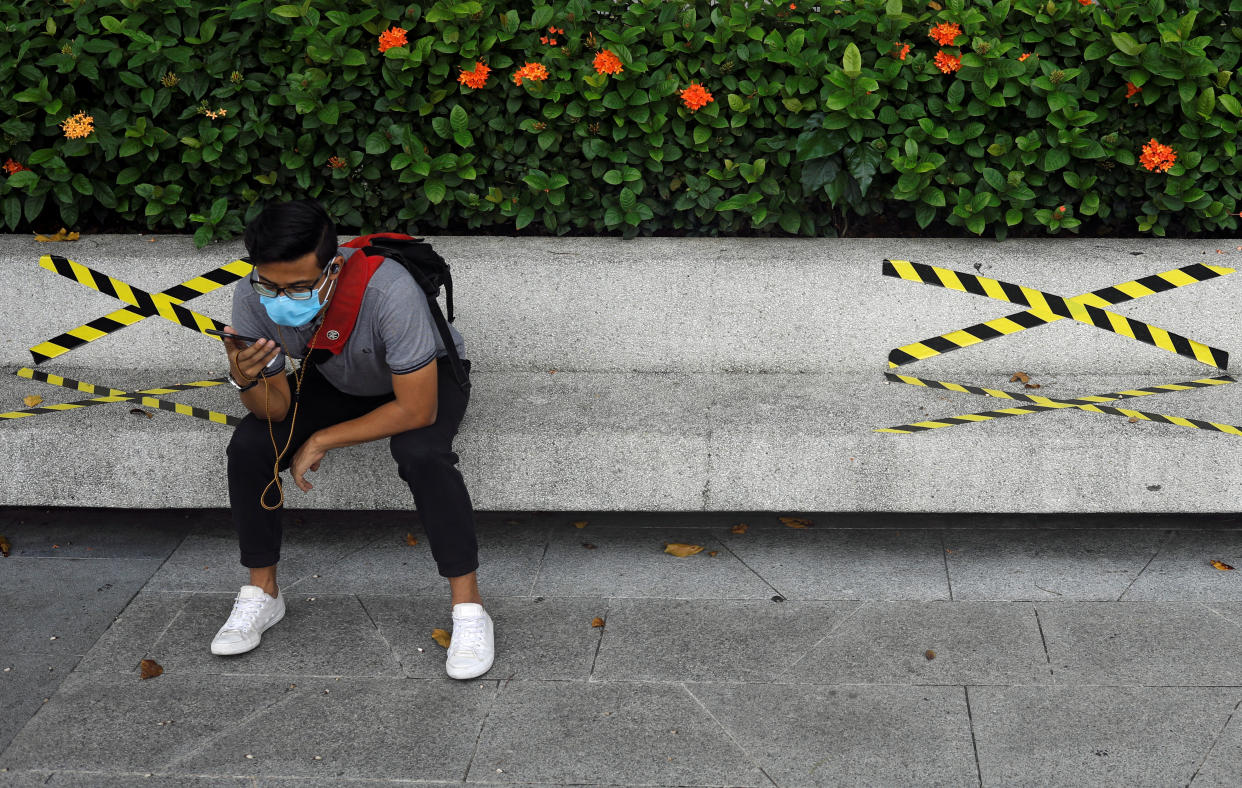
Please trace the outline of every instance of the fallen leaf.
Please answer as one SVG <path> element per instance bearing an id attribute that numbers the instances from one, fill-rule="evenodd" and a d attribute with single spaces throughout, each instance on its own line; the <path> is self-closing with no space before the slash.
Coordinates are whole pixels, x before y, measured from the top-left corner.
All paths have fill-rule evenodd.
<path id="1" fill-rule="evenodd" d="M 156 241 L 156 239 L 155 238 L 152 238 L 148 239 L 149 244 L 150 243 L 155 243 Z"/>
<path id="2" fill-rule="evenodd" d="M 408 546 L 413 546 L 417 545 L 417 539 L 413 537 L 412 533 L 407 533 L 405 540 Z"/>
<path id="3" fill-rule="evenodd" d="M 586 527 L 589 521 L 576 521 L 571 524 L 575 527 L 581 529 Z"/>
<path id="4" fill-rule="evenodd" d="M 679 557 L 687 557 L 701 552 L 704 548 L 699 545 L 692 545 L 680 543 L 667 543 L 664 552 Z"/>
<path id="5" fill-rule="evenodd" d="M 1042 384 L 1033 383 L 1035 384 L 1029 383 L 1024 384 L 1024 388 L 1029 389 L 1038 389 L 1042 388 Z"/>
<path id="6" fill-rule="evenodd" d="M 1129 417 L 1128 422 L 1132 424 L 1138 422 L 1138 419 L 1135 417 Z"/>
<path id="7" fill-rule="evenodd" d="M 151 412 L 138 408 L 133 408 L 128 412 L 133 415 L 146 416 L 149 420 L 155 416 Z"/>
<path id="8" fill-rule="evenodd" d="M 748 525 L 744 523 L 738 523 L 732 527 L 731 532 L 735 534 L 742 534 L 747 533 Z"/>
<path id="9" fill-rule="evenodd" d="M 1028 374 L 1024 372 L 1018 371 L 1010 378 L 1009 382 L 1021 382 L 1025 384 L 1030 382 L 1030 378 Z"/>
<path id="10" fill-rule="evenodd" d="M 707 553 L 709 556 L 714 557 L 718 554 L 718 551 L 712 550 Z"/>
<path id="11" fill-rule="evenodd" d="M 1233 567 L 1217 560 L 1212 560 L 1211 565 L 1215 568 L 1219 570 L 1226 571 L 1235 569 Z"/>
<path id="12" fill-rule="evenodd" d="M 36 234 L 35 239 L 38 242 L 50 242 L 73 241 L 79 240 L 79 232 L 70 232 L 65 228 L 62 227 L 58 232 L 50 236 L 38 234 Z"/>
<path id="13" fill-rule="evenodd" d="M 932 650 L 925 650 L 925 655 L 926 659 L 931 660 L 936 657 L 936 653 Z"/>
<path id="14" fill-rule="evenodd" d="M 583 545 L 582 546 L 587 549 L 596 549 L 596 545 L 593 544 L 593 543 L 585 542 L 581 544 Z"/>
<path id="15" fill-rule="evenodd" d="M 600 628 L 605 626 L 605 622 L 603 618 L 599 617 L 595 617 L 592 621 L 591 625 L 595 628 Z"/>
<path id="16" fill-rule="evenodd" d="M 6 558 L 9 557 L 11 550 L 11 545 L 8 539 L 0 534 L 0 555 Z"/>
<path id="17" fill-rule="evenodd" d="M 432 637 L 438 644 L 447 649 L 449 646 L 451 641 L 451 637 L 450 633 L 443 629 L 437 628 L 432 631 Z"/>
<path id="18" fill-rule="evenodd" d="M 140 677 L 145 680 L 156 677 L 162 674 L 164 670 L 160 664 L 154 660 L 148 659 L 142 659 L 140 663 Z"/>
<path id="19" fill-rule="evenodd" d="M 780 517 L 779 520 L 787 526 L 793 528 L 805 528 L 813 524 L 811 520 L 801 518 L 787 517 Z"/>
<path id="20" fill-rule="evenodd" d="M 554 374 L 558 371 L 555 369 L 550 369 L 549 372 L 549 374 Z"/>
<path id="21" fill-rule="evenodd" d="M 23 400 L 24 403 L 27 408 L 32 408 L 43 402 L 43 398 L 38 395 L 26 395 Z"/>

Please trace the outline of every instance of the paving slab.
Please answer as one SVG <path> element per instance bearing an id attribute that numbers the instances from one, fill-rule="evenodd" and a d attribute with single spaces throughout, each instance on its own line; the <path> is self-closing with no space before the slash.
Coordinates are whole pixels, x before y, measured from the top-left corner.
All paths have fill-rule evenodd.
<path id="1" fill-rule="evenodd" d="M 1187 785 L 1212 748 L 1214 742 L 1242 696 L 1236 688 L 1093 686 L 968 687 L 971 716 L 983 785 L 1028 786 L 1065 785 L 1118 786 Z M 1236 775 L 1239 764 L 1236 760 L 1230 764 Z"/>
<path id="2" fill-rule="evenodd" d="M 959 529 L 944 535 L 945 559 L 955 600 L 986 600 L 993 599 L 1041 601 L 1112 600 L 1124 597 L 1140 574 L 1144 572 L 1170 537 L 1171 532 L 1147 529 L 1102 528 L 1079 528 L 1069 532 L 971 530 Z"/>
<path id="3" fill-rule="evenodd" d="M 726 597 L 755 599 L 769 598 L 778 592 L 773 587 L 727 549 L 718 538 L 698 530 L 672 527 L 644 529 L 637 540 L 623 528 L 588 526 L 579 530 L 571 525 L 550 531 L 548 549 L 531 593 L 547 596 L 677 597 L 682 598 Z M 684 559 L 665 553 L 665 545 L 671 543 L 699 544 L 705 550 Z"/>
<path id="4" fill-rule="evenodd" d="M 178 759 L 210 744 L 214 737 L 229 730 L 250 715 L 261 715 L 286 699 L 291 691 L 283 677 L 194 676 L 161 676 L 143 681 L 135 674 L 82 673 L 69 676 L 49 703 L 20 731 L 0 757 L 0 765 L 13 769 L 137 771 L 145 773 L 163 771 Z"/>
<path id="5" fill-rule="evenodd" d="M 353 595 L 329 595 L 307 596 L 286 592 L 286 615 L 278 625 L 264 633 L 260 647 L 240 655 L 220 656 L 210 653 L 210 642 L 231 612 L 235 594 L 195 594 L 188 598 L 156 641 L 146 650 L 170 673 L 267 676 L 289 674 L 325 676 L 401 676 L 401 668 L 390 646 L 377 630 L 368 613 Z"/>
<path id="6" fill-rule="evenodd" d="M 747 754 L 680 684 L 630 683 L 537 682 L 507 680 L 485 725 L 466 781 L 515 783 L 542 782 L 558 784 L 588 783 L 623 775 L 627 783 L 642 784 L 765 786 L 772 784 Z"/>
<path id="7" fill-rule="evenodd" d="M 866 601 L 810 648 L 800 654 L 784 672 L 794 680 L 824 684 L 967 685 L 1001 683 L 1039 684 L 1053 681 L 1036 616 L 1030 604 L 1016 602 L 902 601 Z"/>
<path id="8" fill-rule="evenodd" d="M 151 518 L 149 510 L 115 509 L 93 509 L 84 511 L 82 519 L 68 520 L 63 509 L 31 508 L 14 508 L 7 511 L 0 510 L 0 532 L 10 540 L 11 556 L 26 558 L 166 558 L 198 524 L 203 515 L 202 510 L 166 511 L 157 519 Z"/>
<path id="9" fill-rule="evenodd" d="M 440 680 L 338 679 L 303 679 L 275 712 L 242 721 L 204 747 L 179 759 L 176 768 L 199 774 L 324 778 L 411 778 L 454 781 L 464 778 L 479 732 L 496 697 L 496 682 L 479 680 L 460 682 L 444 677 Z"/>
<path id="10" fill-rule="evenodd" d="M 585 681 L 592 678 L 592 669 L 604 629 L 592 626 L 595 618 L 609 619 L 610 601 L 602 598 L 489 597 L 483 602 L 495 626 L 495 662 L 486 676 L 496 679 L 534 679 L 554 681 Z M 443 675 L 446 652 L 432 637 L 433 630 L 439 628 L 451 633 L 454 626 L 447 598 L 443 596 L 365 595 L 361 599 L 382 637 L 388 641 L 405 675 L 411 678 L 438 678 Z"/>
<path id="11" fill-rule="evenodd" d="M 779 684 L 698 682 L 685 685 L 705 710 L 775 783 L 782 786 L 886 785 L 963 786 L 978 784 L 968 707 L 961 687 L 860 685 L 833 687 Z"/>
<path id="12" fill-rule="evenodd" d="M 360 549 L 339 558 L 331 555 L 322 556 L 313 572 L 300 574 L 286 587 L 299 593 L 314 594 L 354 593 L 429 596 L 441 594 L 446 601 L 449 593 L 448 580 L 439 574 L 424 530 L 419 522 L 413 520 L 406 528 L 386 527 L 381 536 Z M 479 547 L 479 582 L 485 585 L 489 594 L 511 596 L 529 595 L 547 545 L 547 527 L 533 523 L 499 524 L 485 519 L 476 522 L 475 532 Z M 415 545 L 408 544 L 407 535 L 415 538 Z"/>
<path id="13" fill-rule="evenodd" d="M 1218 568 L 1211 562 L 1216 561 L 1235 568 L 1242 568 L 1242 532 L 1235 527 L 1211 527 L 1190 517 L 1192 526 L 1204 526 L 1171 530 L 1168 537 L 1140 575 L 1129 586 L 1121 598 L 1129 601 L 1152 600 L 1185 601 L 1197 600 L 1210 603 L 1223 602 L 1242 602 L 1242 585 L 1235 572 Z"/>
<path id="14" fill-rule="evenodd" d="M 949 599 L 950 595 L 940 531 L 905 527 L 889 530 L 822 529 L 816 526 L 816 518 L 811 518 L 812 525 L 805 528 L 788 528 L 759 536 L 751 533 L 734 534 L 731 529 L 721 529 L 716 535 L 730 552 L 768 582 L 781 595 L 790 600 L 909 599 Z"/>
<path id="15" fill-rule="evenodd" d="M 854 612 L 857 602 L 775 602 L 769 600 L 719 600 L 613 599 L 609 606 L 605 630 L 591 679 L 601 681 L 769 681 L 785 676 L 798 655 L 803 655 Z"/>
<path id="16" fill-rule="evenodd" d="M 1242 686 L 1242 668 L 1237 657 L 1242 648 L 1242 627 L 1197 602 L 1122 602 L 1034 603 L 1056 684 L 1219 686 Z"/>

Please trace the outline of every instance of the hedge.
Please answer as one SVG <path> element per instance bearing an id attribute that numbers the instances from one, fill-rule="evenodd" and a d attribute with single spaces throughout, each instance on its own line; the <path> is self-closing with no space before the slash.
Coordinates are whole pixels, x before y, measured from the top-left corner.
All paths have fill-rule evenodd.
<path id="1" fill-rule="evenodd" d="M 871 220 L 989 235 L 1078 232 L 1221 235 L 1238 229 L 1240 202 L 1238 131 L 1242 93 L 1233 77 L 1242 47 L 1242 0 L 1187 2 L 1108 0 L 863 0 L 806 6 L 793 3 L 570 0 L 527 4 L 444 0 L 431 4 L 248 0 L 225 4 L 196 0 L 69 0 L 0 5 L 0 187 L 0 222 L 9 230 L 126 222 L 161 231 L 193 231 L 198 244 L 235 236 L 267 201 L 311 195 L 323 201 L 347 231 L 526 228 L 538 219 L 548 233 L 838 235 Z"/>

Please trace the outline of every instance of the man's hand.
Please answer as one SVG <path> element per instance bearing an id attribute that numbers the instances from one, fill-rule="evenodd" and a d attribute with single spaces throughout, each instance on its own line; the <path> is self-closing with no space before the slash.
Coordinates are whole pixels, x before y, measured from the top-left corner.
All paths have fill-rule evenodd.
<path id="1" fill-rule="evenodd" d="M 240 341 L 227 338 L 223 340 L 229 358 L 231 368 L 236 371 L 235 378 L 243 385 L 259 377 L 262 371 L 276 356 L 280 351 L 280 345 L 271 339 L 261 339 L 253 345 L 247 346 Z M 223 330 L 228 334 L 238 333 L 230 326 L 225 326 Z"/>
<path id="2" fill-rule="evenodd" d="M 316 438 L 319 433 L 315 433 L 301 446 L 295 454 L 289 468 L 291 476 L 298 487 L 304 492 L 312 490 L 313 486 L 305 480 L 304 475 L 307 471 L 317 471 L 321 461 L 326 454 L 326 449 L 321 448 Z"/>

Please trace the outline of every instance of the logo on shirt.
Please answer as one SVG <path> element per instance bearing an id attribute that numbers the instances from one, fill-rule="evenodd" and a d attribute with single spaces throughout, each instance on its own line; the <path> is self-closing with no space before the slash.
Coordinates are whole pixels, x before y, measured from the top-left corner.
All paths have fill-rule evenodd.
<path id="1" fill-rule="evenodd" d="M 336 330 L 329 330 L 326 335 L 328 340 L 333 341 L 339 339 L 340 333 Z"/>

